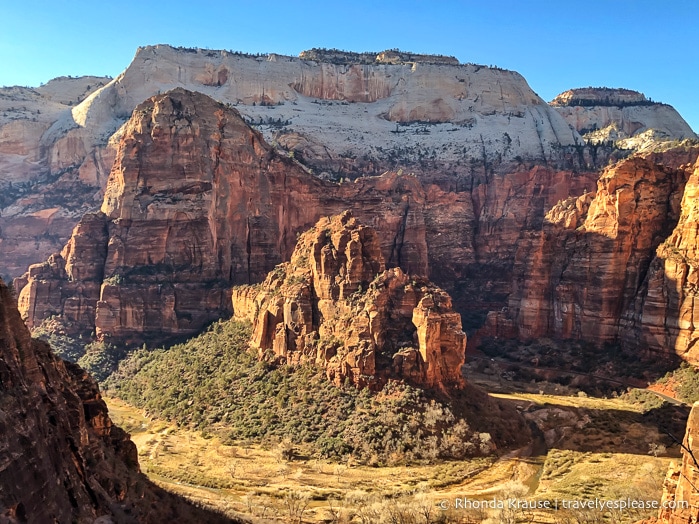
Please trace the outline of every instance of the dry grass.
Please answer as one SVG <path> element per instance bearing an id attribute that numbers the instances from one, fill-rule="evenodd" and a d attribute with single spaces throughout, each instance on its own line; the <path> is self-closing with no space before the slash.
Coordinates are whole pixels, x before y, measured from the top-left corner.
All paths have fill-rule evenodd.
<path id="1" fill-rule="evenodd" d="M 207 503 L 227 512 L 247 515 L 254 522 L 388 522 L 400 514 L 405 522 L 522 522 L 585 522 L 585 516 L 562 512 L 523 512 L 507 515 L 492 511 L 457 510 L 441 511 L 436 504 L 441 500 L 484 499 L 515 493 L 535 500 L 554 499 L 603 499 L 632 498 L 659 499 L 669 459 L 645 454 L 583 452 L 569 449 L 551 449 L 545 457 L 531 457 L 526 449 L 513 452 L 498 459 L 481 459 L 448 462 L 427 466 L 371 467 L 306 458 L 302 449 L 290 450 L 288 441 L 265 447 L 258 445 L 225 445 L 217 438 L 144 417 L 140 411 L 117 399 L 107 400 L 114 422 L 129 430 L 137 446 L 143 471 L 164 488 Z M 529 403 L 620 413 L 624 411 L 635 412 L 637 408 L 619 399 L 602 399 L 516 394 L 507 397 Z M 610 515 L 604 522 L 631 522 L 640 517 L 636 514 Z"/>

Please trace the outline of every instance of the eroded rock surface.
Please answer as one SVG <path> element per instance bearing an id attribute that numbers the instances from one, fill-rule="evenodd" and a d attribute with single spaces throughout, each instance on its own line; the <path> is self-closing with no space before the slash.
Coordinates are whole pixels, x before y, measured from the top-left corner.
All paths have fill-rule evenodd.
<path id="1" fill-rule="evenodd" d="M 666 507 L 660 510 L 658 518 L 645 521 L 640 524 L 690 524 L 699 521 L 699 467 L 697 451 L 699 443 L 699 403 L 695 403 L 688 418 L 686 431 L 683 442 L 682 459 L 680 463 L 671 462 L 663 487 L 663 493 L 662 502 Z"/>
<path id="2" fill-rule="evenodd" d="M 136 448 L 124 431 L 112 424 L 96 383 L 77 365 L 65 362 L 54 356 L 47 344 L 32 339 L 17 310 L 11 293 L 0 280 L 0 457 L 0 521 L 10 523 L 26 522 L 40 524 L 50 522 L 93 523 L 99 516 L 109 516 L 115 523 L 208 522 L 231 522 L 222 517 L 199 510 L 154 486 L 140 473 Z"/>
<path id="3" fill-rule="evenodd" d="M 585 339 L 598 343 L 620 341 L 628 348 L 658 352 L 677 352 L 689 360 L 694 338 L 692 277 L 693 273 L 692 254 L 695 247 L 693 182 L 698 151 L 694 148 L 633 157 L 608 168 L 599 179 L 596 191 L 562 200 L 548 212 L 542 229 L 522 238 L 517 249 L 513 283 L 507 309 L 490 313 L 484 331 L 490 336 L 517 336 L 526 339 L 548 336 Z"/>
<path id="4" fill-rule="evenodd" d="M 347 379 L 358 386 L 381 387 L 388 378 L 399 378 L 421 386 L 435 388 L 458 388 L 464 385 L 461 370 L 465 358 L 466 336 L 461 327 L 460 315 L 452 310 L 451 299 L 446 293 L 423 278 L 408 275 L 399 268 L 386 270 L 376 231 L 359 223 L 349 212 L 322 219 L 309 231 L 301 235 L 289 262 L 277 266 L 260 286 L 233 289 L 233 306 L 236 316 L 253 320 L 252 346 L 264 357 L 267 351 L 289 363 L 314 363 L 325 368 L 329 378 L 341 386 Z"/>

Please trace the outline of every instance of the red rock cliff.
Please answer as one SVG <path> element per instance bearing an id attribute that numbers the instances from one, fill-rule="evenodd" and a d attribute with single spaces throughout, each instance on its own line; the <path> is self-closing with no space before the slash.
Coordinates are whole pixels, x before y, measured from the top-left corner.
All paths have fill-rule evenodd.
<path id="1" fill-rule="evenodd" d="M 689 275 L 691 265 L 674 266 L 671 258 L 663 257 L 676 246 L 691 250 L 693 236 L 686 233 L 692 228 L 692 186 L 685 187 L 698 152 L 693 149 L 631 157 L 606 170 L 599 179 L 596 192 L 566 199 L 552 207 L 541 230 L 524 235 L 520 240 L 515 257 L 514 275 L 507 309 L 490 313 L 483 333 L 490 335 L 513 336 L 529 339 L 545 336 L 585 339 L 598 342 L 623 340 L 627 347 L 666 351 L 669 336 L 685 347 L 689 344 L 686 333 L 679 335 L 677 318 L 691 318 L 691 289 L 685 297 L 666 298 L 670 289 L 688 289 L 687 285 L 675 283 L 676 271 Z M 670 239 L 665 242 L 679 218 L 679 224 Z M 665 279 L 665 265 L 672 276 Z M 666 326 L 660 332 L 652 326 Z"/>
<path id="2" fill-rule="evenodd" d="M 350 208 L 356 217 L 379 233 L 381 253 L 388 267 L 400 267 L 404 272 L 428 277 L 453 295 L 456 309 L 464 314 L 464 324 L 471 329 L 482 325 L 485 311 L 492 310 L 488 323 L 490 332 L 527 338 L 548 335 L 606 341 L 634 331 L 643 305 L 636 301 L 655 249 L 669 234 L 678 216 L 682 190 L 689 173 L 680 166 L 692 160 L 692 154 L 666 153 L 628 159 L 601 176 L 597 192 L 591 192 L 599 175 L 523 167 L 512 174 L 474 173 L 470 186 L 447 191 L 435 185 L 423 186 L 416 177 L 392 173 L 341 184 L 320 181 L 292 159 L 280 156 L 243 122 L 237 112 L 203 95 L 180 90 L 151 98 L 134 112 L 122 135 L 101 213 L 85 215 L 63 252 L 34 267 L 19 282 L 21 311 L 31 328 L 52 315 L 60 315 L 75 331 L 137 343 L 190 335 L 230 310 L 230 285 L 260 282 L 277 263 L 290 258 L 297 234 L 311 226 L 319 218 Z"/>
<path id="3" fill-rule="evenodd" d="M 9 291 L 0 280 L 0 447 L 2 459 L 0 463 L 0 522 L 28 522 L 32 523 L 61 522 L 91 523 L 103 515 L 109 515 L 113 522 L 123 523 L 130 522 L 157 523 L 175 519 L 179 522 L 229 522 L 225 519 L 197 510 L 154 486 L 139 472 L 136 448 L 124 431 L 112 424 L 96 383 L 79 366 L 57 359 L 46 344 L 32 339 L 22 321 Z"/>
<path id="4" fill-rule="evenodd" d="M 348 211 L 340 215 L 322 219 L 309 231 L 301 235 L 290 261 L 275 268 L 261 286 L 238 288 L 233 290 L 233 305 L 236 316 L 253 320 L 252 346 L 259 349 L 262 357 L 270 349 L 276 358 L 292 363 L 310 362 L 325 367 L 329 378 L 339 385 L 348 380 L 359 386 L 381 387 L 389 377 L 400 378 L 424 387 L 464 387 L 461 371 L 465 356 L 466 336 L 461 329 L 460 315 L 451 309 L 451 299 L 445 292 L 420 277 L 411 277 L 397 267 L 386 271 L 376 231 L 360 224 Z"/>
<path id="5" fill-rule="evenodd" d="M 699 461 L 699 403 L 695 403 L 688 418 L 686 432 L 683 442 L 682 457 L 681 463 L 671 462 L 664 484 L 662 502 L 667 507 L 660 510 L 658 518 L 644 521 L 648 524 L 691 524 L 699 521 Z"/>
<path id="6" fill-rule="evenodd" d="M 672 233 L 658 247 L 650 264 L 644 284 L 625 317 L 622 326 L 622 338 L 627 345 L 634 345 L 676 354 L 695 365 L 699 365 L 699 308 L 697 304 L 698 294 L 697 290 L 699 265 L 699 206 L 699 161 L 694 166 L 688 165 L 686 170 L 691 173 L 684 189 L 678 220 Z"/>
<path id="7" fill-rule="evenodd" d="M 349 205 L 383 233 L 382 253 L 389 264 L 424 276 L 428 269 L 427 231 L 447 227 L 451 224 L 428 224 L 425 218 L 429 205 L 437 205 L 445 193 L 435 189 L 433 202 L 428 203 L 427 194 L 415 177 L 391 175 L 340 185 L 318 180 L 290 158 L 279 156 L 234 111 L 203 95 L 180 90 L 155 97 L 138 107 L 124 131 L 106 191 L 101 213 L 85 215 L 64 249 L 43 264 L 33 265 L 17 285 L 22 288 L 19 307 L 31 328 L 52 315 L 60 315 L 74 330 L 134 342 L 196 333 L 205 324 L 230 310 L 229 285 L 261 281 L 270 269 L 291 255 L 297 232 L 310 226 L 320 216 L 337 212 Z"/>

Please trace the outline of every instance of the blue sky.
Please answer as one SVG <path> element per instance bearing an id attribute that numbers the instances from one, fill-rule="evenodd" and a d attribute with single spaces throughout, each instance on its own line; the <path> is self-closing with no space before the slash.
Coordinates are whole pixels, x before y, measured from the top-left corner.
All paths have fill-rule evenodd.
<path id="1" fill-rule="evenodd" d="M 446 1 L 404 1 L 280 2 L 197 0 L 94 2 L 77 1 L 61 2 L 38 0 L 19 2 L 0 0 L 0 85 L 37 85 L 59 75 L 118 75 L 129 64 L 138 46 L 161 43 L 182 46 L 297 55 L 300 51 L 316 46 L 358 51 L 378 51 L 391 48 L 456 56 L 460 61 L 499 66 L 520 72 L 539 95 L 548 100 L 567 88 L 593 86 L 624 87 L 641 91 L 654 100 L 672 104 L 694 129 L 699 132 L 699 110 L 696 99 L 699 82 L 699 3 L 694 0 L 671 1 L 623 0 L 557 2 L 480 0 Z"/>

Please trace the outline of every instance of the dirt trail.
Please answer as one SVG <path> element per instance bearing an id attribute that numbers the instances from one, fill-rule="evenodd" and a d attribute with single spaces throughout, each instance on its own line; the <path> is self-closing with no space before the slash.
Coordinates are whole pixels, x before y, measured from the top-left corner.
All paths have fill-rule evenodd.
<path id="1" fill-rule="evenodd" d="M 533 454 L 533 448 L 531 445 L 511 452 L 498 459 L 492 466 L 477 474 L 458 485 L 452 486 L 445 490 L 439 491 L 439 495 L 475 498 L 491 497 L 500 493 L 507 482 L 512 481 L 519 483 L 529 488 L 530 495 L 536 491 L 546 455 Z"/>

